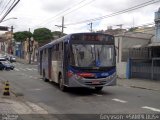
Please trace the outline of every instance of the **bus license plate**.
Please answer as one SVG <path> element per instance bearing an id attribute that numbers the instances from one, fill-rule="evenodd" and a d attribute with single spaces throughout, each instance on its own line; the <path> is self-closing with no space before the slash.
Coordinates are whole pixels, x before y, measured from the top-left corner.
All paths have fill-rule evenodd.
<path id="1" fill-rule="evenodd" d="M 100 84 L 100 81 L 92 81 L 92 84 Z"/>

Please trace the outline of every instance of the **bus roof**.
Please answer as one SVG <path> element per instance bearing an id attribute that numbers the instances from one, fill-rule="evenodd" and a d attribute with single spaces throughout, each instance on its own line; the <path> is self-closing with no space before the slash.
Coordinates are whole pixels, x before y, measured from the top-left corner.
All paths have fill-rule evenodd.
<path id="1" fill-rule="evenodd" d="M 52 47 L 54 44 L 64 41 L 69 40 L 72 35 L 76 35 L 85 34 L 95 34 L 106 35 L 111 36 L 113 35 L 102 33 L 93 33 L 89 32 L 85 32 L 83 33 L 75 33 L 69 34 L 55 40 L 54 40 L 51 42 L 47 44 L 46 44 L 38 49 L 40 50 L 39 51 L 43 50 L 43 49 Z"/>

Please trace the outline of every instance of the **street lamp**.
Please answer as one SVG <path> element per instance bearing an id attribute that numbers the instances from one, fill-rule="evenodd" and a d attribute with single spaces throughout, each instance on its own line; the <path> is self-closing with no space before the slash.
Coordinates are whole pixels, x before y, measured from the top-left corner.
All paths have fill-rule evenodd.
<path id="1" fill-rule="evenodd" d="M 0 23 L 7 21 L 11 19 L 19 19 L 15 17 L 11 17 L 13 18 L 9 18 L 2 21 L 0 21 Z"/>

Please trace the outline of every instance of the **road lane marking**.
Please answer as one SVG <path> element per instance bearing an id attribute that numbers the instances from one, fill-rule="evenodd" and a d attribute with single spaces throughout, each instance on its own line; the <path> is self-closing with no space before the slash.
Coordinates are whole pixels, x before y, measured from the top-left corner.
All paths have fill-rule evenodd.
<path id="1" fill-rule="evenodd" d="M 127 101 L 122 100 L 114 98 L 115 99 L 111 99 L 114 101 L 123 103 L 127 103 Z"/>
<path id="2" fill-rule="evenodd" d="M 33 76 L 29 76 L 29 78 L 33 78 Z"/>
<path id="3" fill-rule="evenodd" d="M 103 96 L 100 94 L 94 94 L 92 95 L 99 96 Z"/>
<path id="4" fill-rule="evenodd" d="M 146 106 L 144 106 L 140 108 L 148 109 L 153 111 L 160 112 L 160 109 L 155 108 Z"/>
<path id="5" fill-rule="evenodd" d="M 26 69 L 20 68 L 18 69 L 25 71 L 26 71 Z"/>
<path id="6" fill-rule="evenodd" d="M 48 112 L 44 109 L 38 105 L 31 102 L 25 102 L 27 103 L 29 107 L 31 107 L 32 110 L 37 113 L 42 114 L 48 114 Z"/>
<path id="7" fill-rule="evenodd" d="M 27 68 L 25 69 L 30 70 L 31 70 L 33 69 Z"/>
<path id="8" fill-rule="evenodd" d="M 19 69 L 15 68 L 13 69 L 16 71 L 21 71 Z"/>
<path id="9" fill-rule="evenodd" d="M 31 89 L 28 91 L 39 91 L 43 89 L 38 88 L 34 88 L 36 89 Z"/>

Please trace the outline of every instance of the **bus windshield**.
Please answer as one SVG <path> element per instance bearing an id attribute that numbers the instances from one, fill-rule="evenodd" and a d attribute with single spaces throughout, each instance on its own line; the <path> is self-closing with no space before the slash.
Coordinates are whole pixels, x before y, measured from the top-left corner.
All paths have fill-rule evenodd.
<path id="1" fill-rule="evenodd" d="M 114 53 L 115 53 L 114 50 L 114 46 L 112 45 L 106 45 L 84 44 L 86 45 L 82 44 L 72 44 L 72 49 L 73 55 L 72 59 L 75 59 L 73 60 L 74 62 L 72 63 L 76 64 L 73 66 L 82 67 L 108 67 L 115 66 Z"/>

